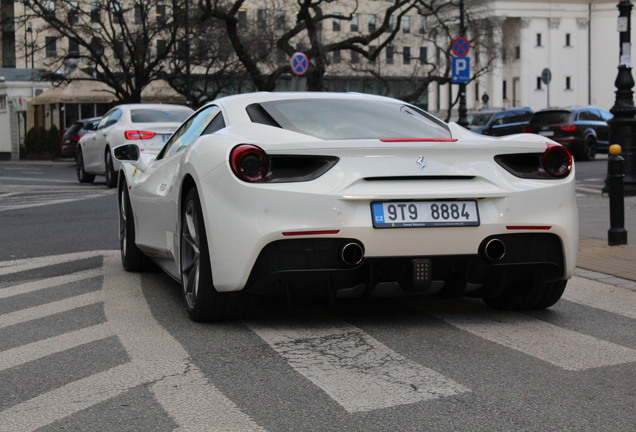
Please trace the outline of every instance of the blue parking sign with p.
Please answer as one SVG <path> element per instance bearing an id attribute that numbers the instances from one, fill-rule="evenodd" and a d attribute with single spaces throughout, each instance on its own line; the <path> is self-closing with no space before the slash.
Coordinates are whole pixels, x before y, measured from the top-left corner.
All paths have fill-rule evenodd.
<path id="1" fill-rule="evenodd" d="M 466 83 L 470 81 L 470 57 L 452 57 L 451 83 Z"/>

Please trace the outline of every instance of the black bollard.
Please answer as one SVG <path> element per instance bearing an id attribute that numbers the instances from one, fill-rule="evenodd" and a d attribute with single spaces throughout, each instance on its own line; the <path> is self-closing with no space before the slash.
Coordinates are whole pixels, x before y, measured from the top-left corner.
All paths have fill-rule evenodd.
<path id="1" fill-rule="evenodd" d="M 623 245 L 627 244 L 627 232 L 624 227 L 624 175 L 624 159 L 621 155 L 621 147 L 617 144 L 610 146 L 609 150 L 610 154 L 608 161 L 608 178 L 609 194 L 610 216 L 610 228 L 608 231 L 608 246 Z"/>

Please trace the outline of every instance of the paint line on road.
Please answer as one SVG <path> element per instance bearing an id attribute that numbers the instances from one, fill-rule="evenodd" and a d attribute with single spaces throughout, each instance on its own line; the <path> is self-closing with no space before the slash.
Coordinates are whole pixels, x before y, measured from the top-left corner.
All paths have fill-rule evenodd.
<path id="1" fill-rule="evenodd" d="M 0 288 L 0 299 L 7 298 L 46 289 L 57 287 L 61 285 L 68 284 L 81 281 L 100 276 L 103 274 L 103 270 L 99 269 L 94 269 L 46 279 L 43 279 L 23 284 L 11 286 L 6 288 Z"/>
<path id="2" fill-rule="evenodd" d="M 625 288 L 607 284 L 589 279 L 576 277 L 571 280 L 562 298 L 566 300 L 630 318 L 636 319 L 636 294 L 631 290 Z"/>
<path id="3" fill-rule="evenodd" d="M 290 324 L 288 319 L 283 323 L 249 321 L 245 324 L 265 341 L 297 371 L 322 390 L 349 412 L 360 412 L 386 408 L 451 396 L 470 391 L 469 389 L 433 370 L 425 367 L 392 350 L 358 328 L 318 312 L 311 314 L 303 310 L 303 316 Z"/>
<path id="4" fill-rule="evenodd" d="M 10 326 L 19 324 L 38 319 L 97 303 L 98 302 L 94 293 L 87 293 L 81 295 L 25 309 L 5 314 L 0 316 L 0 328 L 4 328 Z"/>
<path id="5" fill-rule="evenodd" d="M 492 311 L 481 305 L 461 301 L 447 302 L 430 302 L 422 301 L 415 304 L 415 308 L 445 321 L 453 326 L 477 336 L 547 362 L 566 370 L 578 371 L 632 362 L 636 362 L 636 350 L 550 324 L 521 313 L 497 311 Z"/>
<path id="6" fill-rule="evenodd" d="M 128 363 L 68 384 L 11 407 L 0 414 L 0 425 L 8 430 L 33 431 L 121 394 L 138 386 L 149 384 L 157 400 L 178 425 L 180 431 L 216 430 L 221 431 L 264 431 L 231 401 L 209 383 L 201 371 L 191 363 L 187 351 L 164 329 L 158 324 L 152 315 L 142 292 L 139 274 L 125 272 L 122 268 L 117 255 L 111 253 L 104 257 L 104 282 L 101 290 L 77 297 L 90 298 L 90 302 L 103 302 L 107 322 L 99 325 L 99 329 L 90 328 L 57 337 L 71 345 L 74 334 L 88 338 L 115 334 L 131 358 Z M 23 358 L 34 357 L 53 349 L 50 345 L 56 338 L 31 344 L 21 353 Z M 32 315 L 36 308 L 31 308 L 28 316 Z M 48 263 L 52 260 L 44 259 L 39 262 Z M 54 257 L 52 261 L 59 261 L 61 257 Z M 7 325 L 6 319 L 0 325 Z M 46 306 L 50 309 L 53 303 Z"/>
<path id="7" fill-rule="evenodd" d="M 114 335 L 112 330 L 106 323 L 97 325 L 78 330 L 32 343 L 0 352 L 0 371 L 7 369 L 40 359 L 50 355 L 58 353 L 92 342 L 107 338 Z"/>
<path id="8" fill-rule="evenodd" d="M 0 276 L 8 275 L 53 265 L 61 264 L 91 258 L 102 256 L 115 256 L 120 254 L 119 250 L 96 250 L 94 251 L 87 251 L 65 254 L 40 257 L 7 261 L 0 262 Z"/>

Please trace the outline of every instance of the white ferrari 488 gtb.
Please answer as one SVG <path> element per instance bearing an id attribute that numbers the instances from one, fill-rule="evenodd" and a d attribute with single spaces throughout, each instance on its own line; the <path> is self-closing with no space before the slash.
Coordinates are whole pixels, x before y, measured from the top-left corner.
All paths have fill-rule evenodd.
<path id="1" fill-rule="evenodd" d="M 416 107 L 394 99 L 360 94 L 318 93 L 252 93 L 220 98 L 199 109 L 178 128 L 153 161 L 142 160 L 136 144 L 123 144 L 113 151 L 122 164 L 118 185 L 121 253 L 125 270 L 142 270 L 150 259 L 181 283 L 187 312 L 196 321 L 242 318 L 247 315 L 253 295 L 320 296 L 328 300 L 351 297 L 433 295 L 478 297 L 497 309 L 542 309 L 557 303 L 574 271 L 578 239 L 578 219 L 572 158 L 566 148 L 542 136 L 527 134 L 491 138 L 475 134 L 453 123 L 447 124 Z"/>

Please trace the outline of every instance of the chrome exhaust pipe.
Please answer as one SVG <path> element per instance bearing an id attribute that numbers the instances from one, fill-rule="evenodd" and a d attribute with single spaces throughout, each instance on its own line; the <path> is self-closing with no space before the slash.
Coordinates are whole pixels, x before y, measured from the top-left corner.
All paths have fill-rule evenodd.
<path id="1" fill-rule="evenodd" d="M 340 249 L 340 258 L 342 262 L 351 267 L 359 265 L 364 259 L 364 249 L 362 245 L 354 242 L 350 242 L 343 245 Z"/>
<path id="2" fill-rule="evenodd" d="M 488 241 L 485 245 L 483 251 L 484 254 L 487 259 L 492 262 L 498 262 L 503 259 L 506 253 L 506 247 L 504 242 L 497 238 L 495 238 Z"/>

